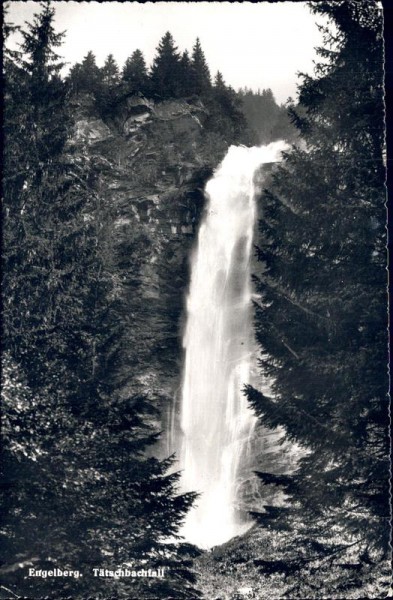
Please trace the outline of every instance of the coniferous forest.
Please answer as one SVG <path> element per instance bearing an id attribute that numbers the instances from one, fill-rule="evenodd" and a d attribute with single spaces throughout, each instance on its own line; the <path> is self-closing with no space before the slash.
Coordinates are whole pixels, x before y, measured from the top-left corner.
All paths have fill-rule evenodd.
<path id="1" fill-rule="evenodd" d="M 4 65 L 3 240 L 1 532 L 0 598 L 157 599 L 385 598 L 390 584 L 389 413 L 387 361 L 386 220 L 383 41 L 382 16 L 377 2 L 350 0 L 308 2 L 312 14 L 328 19 L 314 72 L 300 75 L 297 100 L 279 106 L 271 89 L 232 88 L 219 70 L 213 77 L 200 39 L 182 53 L 169 30 L 157 43 L 155 58 L 148 66 L 142 49 L 132 48 L 122 68 L 111 53 L 100 68 L 92 50 L 64 76 L 62 50 L 64 34 L 54 26 L 56 3 L 38 3 L 34 19 L 19 29 L 4 10 Z M 205 204 L 203 188 L 231 145 L 258 146 L 282 139 L 288 143 L 282 162 L 272 168 L 257 195 L 258 230 L 255 237 L 253 322 L 258 349 L 258 369 L 271 383 L 268 389 L 246 384 L 242 391 L 259 422 L 255 434 L 263 441 L 280 430 L 282 440 L 271 449 L 293 448 L 288 468 L 276 469 L 263 459 L 256 463 L 252 501 L 247 505 L 255 524 L 244 534 L 206 552 L 182 538 L 180 529 L 199 493 L 180 491 L 180 467 L 168 439 L 170 407 L 181 383 L 182 341 L 191 256 Z M 93 569 L 165 569 L 165 577 L 97 577 Z M 80 575 L 57 577 L 27 576 L 30 570 L 69 570 Z M 22 41 L 17 51 L 8 42 L 18 31 Z"/>

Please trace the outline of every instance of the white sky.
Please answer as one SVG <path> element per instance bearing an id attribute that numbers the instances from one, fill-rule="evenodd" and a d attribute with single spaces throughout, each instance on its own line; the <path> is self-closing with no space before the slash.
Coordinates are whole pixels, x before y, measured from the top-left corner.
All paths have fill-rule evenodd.
<path id="1" fill-rule="evenodd" d="M 59 53 L 71 64 L 81 61 L 88 51 L 92 50 L 96 56 L 98 65 L 102 66 L 106 56 L 111 52 L 121 67 L 128 56 L 137 48 L 142 50 L 149 66 L 153 58 L 158 42 L 167 30 L 171 31 L 179 50 L 192 49 L 196 37 L 200 38 L 212 75 L 218 70 L 222 71 L 225 81 L 236 89 L 245 86 L 255 89 L 271 87 L 277 100 L 281 103 L 296 94 L 297 72 L 312 72 L 316 46 L 321 45 L 322 37 L 315 23 L 316 19 L 304 2 L 156 2 L 140 3 L 131 1 L 122 3 L 113 1 L 102 2 L 77 2 L 60 0 L 52 3 L 56 9 L 56 31 L 66 30 L 67 34 Z M 31 20 L 32 15 L 40 9 L 39 3 L 34 1 L 11 1 L 7 20 L 19 25 Z"/>

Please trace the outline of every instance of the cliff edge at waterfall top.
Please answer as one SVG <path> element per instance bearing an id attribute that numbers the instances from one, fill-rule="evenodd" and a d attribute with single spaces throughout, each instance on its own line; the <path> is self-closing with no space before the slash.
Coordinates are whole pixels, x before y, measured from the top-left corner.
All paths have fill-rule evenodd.
<path id="1" fill-rule="evenodd" d="M 386 238 L 384 131 L 383 17 L 379 1 L 343 0 L 320 2 L 59 2 L 14 1 L 4 4 L 4 92 L 2 442 L 0 598 L 116 598 L 120 600 L 336 598 L 387 598 L 391 581 L 389 524 L 389 417 L 387 365 Z"/>

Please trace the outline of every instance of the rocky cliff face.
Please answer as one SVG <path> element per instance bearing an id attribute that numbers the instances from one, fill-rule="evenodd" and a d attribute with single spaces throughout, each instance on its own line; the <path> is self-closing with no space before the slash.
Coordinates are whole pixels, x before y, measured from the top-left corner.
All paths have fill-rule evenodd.
<path id="1" fill-rule="evenodd" d="M 179 388 L 182 354 L 181 344 L 183 304 L 189 276 L 189 257 L 204 205 L 203 187 L 206 181 L 226 153 L 228 145 L 223 138 L 209 131 L 205 125 L 209 114 L 199 99 L 189 103 L 183 100 L 154 103 L 141 97 L 127 97 L 114 108 L 111 120 L 104 122 L 98 115 L 91 97 L 81 96 L 74 100 L 75 132 L 73 142 L 79 151 L 87 154 L 94 163 L 99 174 L 98 193 L 111 213 L 112 229 L 111 233 L 113 250 L 108 254 L 109 268 L 118 284 L 120 310 L 125 328 L 120 356 L 115 370 L 121 394 L 140 392 L 155 396 L 161 412 L 160 429 L 167 430 L 172 400 Z M 161 452 L 166 455 L 169 446 L 163 438 Z"/>

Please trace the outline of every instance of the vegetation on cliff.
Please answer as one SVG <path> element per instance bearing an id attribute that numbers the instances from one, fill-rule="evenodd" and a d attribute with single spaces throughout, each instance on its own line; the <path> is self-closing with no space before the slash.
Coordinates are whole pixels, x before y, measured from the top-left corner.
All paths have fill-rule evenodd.
<path id="1" fill-rule="evenodd" d="M 251 143 L 254 139 L 249 128 L 239 97 L 231 87 L 226 85 L 219 72 L 212 83 L 208 64 L 199 39 L 195 42 L 190 55 L 186 49 L 181 55 L 169 30 L 159 42 L 151 68 L 147 68 L 142 51 L 138 49 L 127 59 L 121 73 L 112 56 L 108 56 L 103 67 L 99 69 L 96 64 L 94 54 L 90 51 L 81 63 L 77 63 L 71 68 L 68 81 L 74 93 L 88 93 L 94 96 L 97 107 L 103 118 L 113 115 L 119 102 L 124 98 L 131 95 L 143 95 L 156 101 L 184 98 L 201 98 L 209 113 L 210 117 L 207 129 L 225 137 L 228 143 Z"/>
<path id="2" fill-rule="evenodd" d="M 289 120 L 287 106 L 278 106 L 270 89 L 254 92 L 246 88 L 237 92 L 225 82 L 221 72 L 217 72 L 212 80 L 208 63 L 199 39 L 197 38 L 190 54 L 187 50 L 179 52 L 172 34 L 168 31 L 159 42 L 151 68 L 147 67 L 143 52 L 139 49 L 135 50 L 125 63 L 121 72 L 112 55 L 108 55 L 104 65 L 100 70 L 97 66 L 94 54 L 90 50 L 81 63 L 77 63 L 71 68 L 68 80 L 73 92 L 92 94 L 103 118 L 113 115 L 116 110 L 116 105 L 125 97 L 138 94 L 159 101 L 180 98 L 201 98 L 209 113 L 208 130 L 224 136 L 228 143 L 242 142 L 246 144 L 257 143 L 262 144 L 279 139 L 293 139 L 298 134 Z"/>

